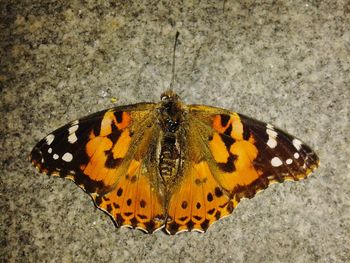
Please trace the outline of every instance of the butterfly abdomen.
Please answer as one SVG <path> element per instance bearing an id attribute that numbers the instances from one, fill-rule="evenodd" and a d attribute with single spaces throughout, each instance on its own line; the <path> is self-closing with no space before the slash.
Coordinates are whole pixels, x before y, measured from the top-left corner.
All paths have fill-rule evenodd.
<path id="1" fill-rule="evenodd" d="M 161 145 L 161 149 L 159 161 L 159 172 L 165 182 L 169 181 L 173 178 L 176 173 L 177 164 L 179 160 L 179 152 L 177 148 L 176 141 L 176 135 L 173 133 L 165 133 Z"/>

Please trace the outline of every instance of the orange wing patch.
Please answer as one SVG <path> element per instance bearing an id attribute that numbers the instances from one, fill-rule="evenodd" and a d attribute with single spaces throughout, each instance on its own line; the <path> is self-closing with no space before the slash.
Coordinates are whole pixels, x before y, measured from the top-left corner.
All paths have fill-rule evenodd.
<path id="1" fill-rule="evenodd" d="M 212 127 L 216 130 L 210 138 L 209 144 L 211 152 L 218 165 L 220 171 L 216 176 L 217 179 L 222 187 L 231 193 L 237 186 L 247 186 L 259 178 L 262 173 L 254 168 L 253 163 L 258 154 L 258 150 L 254 144 L 254 139 L 251 135 L 249 138 L 245 138 L 243 125 L 238 115 L 233 113 L 231 116 L 222 114 L 214 116 Z"/>
<path id="2" fill-rule="evenodd" d="M 243 138 L 244 128 L 242 123 L 238 114 L 234 113 L 231 116 L 223 114 L 217 115 L 214 116 L 213 125 L 212 123 L 213 128 L 221 134 L 225 134 L 229 136 L 230 136 L 236 140 L 243 140 Z"/>
<path id="3" fill-rule="evenodd" d="M 158 192 L 151 184 L 147 175 L 142 173 L 142 163 L 134 160 L 132 160 L 126 175 L 122 176 L 115 186 L 114 190 L 105 195 L 92 197 L 96 204 L 102 210 L 107 212 L 114 220 L 118 226 L 126 226 L 141 229 L 148 233 L 151 233 L 163 226 L 165 218 L 163 206 Z"/>
<path id="4" fill-rule="evenodd" d="M 131 140 L 131 136 L 129 128 L 127 128 L 131 123 L 131 115 L 125 112 L 119 112 L 117 116 L 111 111 L 107 111 L 102 118 L 100 130 L 97 134 L 92 130 L 89 136 L 89 140 L 86 146 L 86 151 L 89 161 L 87 164 L 80 167 L 85 175 L 86 175 L 91 179 L 95 181 L 101 181 L 106 188 L 104 192 L 114 185 L 119 175 L 115 168 L 121 163 L 129 148 Z"/>
<path id="5" fill-rule="evenodd" d="M 166 227 L 168 233 L 173 234 L 184 231 L 193 230 L 203 232 L 215 221 L 231 213 L 233 209 L 232 203 L 215 180 L 206 161 L 201 162 L 196 164 L 192 164 L 185 173 L 183 179 L 173 194 L 170 200 L 168 210 L 168 221 Z"/>

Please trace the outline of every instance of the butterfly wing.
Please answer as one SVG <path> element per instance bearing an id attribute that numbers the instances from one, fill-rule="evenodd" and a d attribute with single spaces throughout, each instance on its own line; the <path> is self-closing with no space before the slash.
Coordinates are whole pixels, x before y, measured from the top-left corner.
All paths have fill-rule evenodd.
<path id="1" fill-rule="evenodd" d="M 32 151 L 30 157 L 33 164 L 41 172 L 62 177 L 73 180 L 76 184 L 89 193 L 98 207 L 109 214 L 114 220 L 117 226 L 128 226 L 142 229 L 148 232 L 161 228 L 164 224 L 163 194 L 162 185 L 158 182 L 152 158 L 155 154 L 157 133 L 154 123 L 154 112 L 155 104 L 149 103 L 143 103 L 123 107 L 119 107 L 93 114 L 84 118 L 70 123 L 60 128 L 47 136 L 36 145 Z"/>
<path id="2" fill-rule="evenodd" d="M 183 177 L 171 196 L 168 208 L 168 218 L 166 226 L 166 231 L 170 234 L 174 234 L 185 231 L 193 231 L 204 232 L 209 226 L 220 218 L 229 215 L 233 209 L 232 203 L 228 195 L 215 179 L 207 161 L 198 159 L 195 161 L 192 160 L 187 163 Z"/>
<path id="3" fill-rule="evenodd" d="M 191 105 L 189 109 L 188 129 L 186 131 L 186 142 L 188 150 L 184 158 L 185 167 L 177 187 L 171 197 L 168 210 L 169 218 L 165 229 L 172 234 L 187 230 L 205 231 L 213 222 L 231 213 L 242 198 L 251 198 L 259 191 L 267 188 L 269 184 L 286 180 L 298 180 L 304 178 L 314 170 L 319 164 L 318 157 L 309 147 L 299 140 L 268 124 L 254 120 L 243 115 L 212 107 Z"/>

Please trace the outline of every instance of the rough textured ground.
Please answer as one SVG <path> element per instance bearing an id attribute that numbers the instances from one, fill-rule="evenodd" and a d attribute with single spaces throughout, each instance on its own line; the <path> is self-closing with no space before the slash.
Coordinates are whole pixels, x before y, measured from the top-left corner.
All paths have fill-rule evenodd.
<path id="1" fill-rule="evenodd" d="M 0 60 L 0 109 L 0 262 L 136 262 L 350 262 L 350 256 L 349 103 L 350 99 L 350 1 L 256 1 L 239 1 L 173 1 L 150 1 L 146 4 L 131 4 L 126 1 L 8 1 L 0 0 Z M 199 103 L 228 108 L 276 125 L 301 138 L 316 150 L 321 160 L 321 167 L 307 180 L 296 183 L 288 182 L 272 186 L 251 200 L 244 200 L 231 216 L 219 221 L 204 234 L 187 233 L 169 237 L 162 232 L 151 235 L 128 229 L 116 229 L 108 216 L 96 209 L 87 195 L 71 182 L 37 174 L 28 161 L 28 154 L 36 142 L 48 133 L 69 121 L 114 105 L 111 99 L 116 97 L 118 105 L 146 101 L 157 101 L 161 92 L 167 88 L 171 79 L 171 61 L 174 36 L 177 29 L 180 33 L 180 42 L 176 51 L 177 71 L 176 92 L 188 103 Z"/>

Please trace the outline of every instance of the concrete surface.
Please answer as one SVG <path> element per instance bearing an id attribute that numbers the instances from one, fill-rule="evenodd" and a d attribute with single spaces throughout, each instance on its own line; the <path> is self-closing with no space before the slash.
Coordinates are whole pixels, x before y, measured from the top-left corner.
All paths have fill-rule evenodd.
<path id="1" fill-rule="evenodd" d="M 1 26 L 0 31 L 1 57 L 0 80 L 1 95 L 0 156 L 0 262 L 249 262 L 350 262 L 349 108 L 350 90 L 350 1 L 173 1 L 149 1 L 146 5 L 137 0 L 133 5 L 125 1 L 8 1 L 0 0 Z M 180 33 L 180 42 L 176 51 L 177 73 L 176 92 L 188 103 L 209 104 L 234 110 L 274 124 L 301 138 L 316 150 L 321 160 L 321 167 L 307 180 L 296 183 L 288 182 L 271 187 L 251 200 L 244 200 L 232 215 L 218 222 L 204 234 L 192 233 L 170 236 L 161 232 L 151 235 L 128 229 L 116 229 L 108 216 L 96 209 L 87 195 L 72 182 L 37 174 L 28 161 L 28 154 L 37 141 L 48 133 L 69 121 L 111 106 L 146 101 L 157 101 L 171 80 L 171 61 L 174 36 L 177 29 Z"/>

